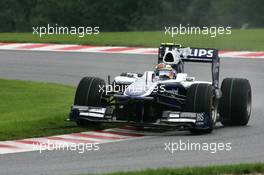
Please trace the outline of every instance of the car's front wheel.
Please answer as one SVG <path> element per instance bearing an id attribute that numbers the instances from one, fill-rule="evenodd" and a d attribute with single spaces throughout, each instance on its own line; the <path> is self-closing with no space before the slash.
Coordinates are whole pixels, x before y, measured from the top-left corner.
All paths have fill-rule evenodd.
<path id="1" fill-rule="evenodd" d="M 105 82 L 103 79 L 95 77 L 84 77 L 80 82 L 77 88 L 75 96 L 74 105 L 81 106 L 87 106 L 100 107 L 102 106 L 102 102 L 103 90 L 105 87 Z M 94 122 L 90 122 L 86 120 L 82 119 L 77 119 L 76 121 L 77 125 L 81 126 L 92 125 L 97 125 L 100 123 Z"/>
<path id="2" fill-rule="evenodd" d="M 195 128 L 195 127 L 190 129 L 190 132 L 194 134 L 202 134 L 211 133 L 214 127 L 216 122 L 217 112 L 217 107 L 215 101 L 212 85 L 203 83 L 198 83 L 200 84 L 195 84 L 191 85 L 187 92 L 186 110 L 187 112 L 204 113 L 208 116 L 209 124 L 208 122 L 209 127 L 207 129 L 201 128 Z"/>

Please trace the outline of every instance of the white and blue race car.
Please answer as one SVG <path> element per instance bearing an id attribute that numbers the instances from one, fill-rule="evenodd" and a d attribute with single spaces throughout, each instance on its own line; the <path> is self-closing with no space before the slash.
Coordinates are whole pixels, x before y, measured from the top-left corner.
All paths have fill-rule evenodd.
<path id="1" fill-rule="evenodd" d="M 217 121 L 225 125 L 247 125 L 251 112 L 251 87 L 248 79 L 234 78 L 225 78 L 219 89 L 219 73 L 220 61 L 217 49 L 183 47 L 175 44 L 162 44 L 159 48 L 158 60 L 158 64 L 154 71 L 147 71 L 142 74 L 138 73 L 123 73 L 119 76 L 115 77 L 113 81 L 108 76 L 108 85 L 102 78 L 92 77 L 84 77 L 80 82 L 76 91 L 74 103 L 71 108 L 70 115 L 70 120 L 75 122 L 79 125 L 107 123 L 120 123 L 150 127 L 153 127 L 187 129 L 196 134 L 211 133 Z M 189 77 L 184 71 L 184 62 L 198 62 L 211 63 L 212 77 L 212 81 L 196 81 L 194 77 Z"/>

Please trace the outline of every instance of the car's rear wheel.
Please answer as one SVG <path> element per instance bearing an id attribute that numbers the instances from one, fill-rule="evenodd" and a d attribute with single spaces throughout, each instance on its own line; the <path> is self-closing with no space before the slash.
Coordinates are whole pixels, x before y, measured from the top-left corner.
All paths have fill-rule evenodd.
<path id="1" fill-rule="evenodd" d="M 195 84 L 191 85 L 187 92 L 186 111 L 189 112 L 202 113 L 206 113 L 208 117 L 209 121 L 209 128 L 203 129 L 205 128 L 192 128 L 191 127 L 190 132 L 194 134 L 202 134 L 211 133 L 215 125 L 216 121 L 217 113 L 217 109 L 213 93 L 213 89 L 212 85 L 203 83 L 198 83 L 200 84 Z"/>
<path id="2" fill-rule="evenodd" d="M 103 90 L 105 87 L 105 82 L 103 79 L 95 77 L 84 77 L 80 82 L 77 88 L 75 96 L 74 105 L 82 106 L 86 106 L 101 107 L 103 102 L 102 103 Z M 80 126 L 99 124 L 98 122 L 88 122 L 87 120 L 81 119 L 77 119 L 76 123 Z"/>
<path id="3" fill-rule="evenodd" d="M 227 78 L 225 79 L 224 79 L 221 86 L 222 96 L 220 100 L 219 107 L 219 111 L 221 122 L 224 126 L 240 126 L 247 125 L 248 122 L 251 114 L 251 99 L 252 101 L 251 87 L 249 82 L 247 79 L 233 78 Z"/>

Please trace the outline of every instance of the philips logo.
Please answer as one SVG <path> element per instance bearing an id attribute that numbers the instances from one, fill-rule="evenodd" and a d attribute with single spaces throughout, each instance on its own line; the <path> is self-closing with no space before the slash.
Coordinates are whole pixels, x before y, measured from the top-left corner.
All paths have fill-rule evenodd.
<path id="1" fill-rule="evenodd" d="M 214 50 L 199 49 L 193 49 L 193 51 L 192 56 L 199 57 L 211 57 L 209 58 L 213 57 Z"/>

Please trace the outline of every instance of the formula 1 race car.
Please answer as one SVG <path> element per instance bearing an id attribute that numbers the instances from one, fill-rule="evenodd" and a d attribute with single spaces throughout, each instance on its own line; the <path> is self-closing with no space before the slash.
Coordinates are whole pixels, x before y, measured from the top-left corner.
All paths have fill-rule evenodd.
<path id="1" fill-rule="evenodd" d="M 160 44 L 158 56 L 158 64 L 154 71 L 147 71 L 142 74 L 138 73 L 123 73 L 119 76 L 115 77 L 112 83 L 108 75 L 108 85 L 102 78 L 92 77 L 84 77 L 79 84 L 75 96 L 74 105 L 72 105 L 69 119 L 80 125 L 106 123 L 122 123 L 147 127 L 153 127 L 187 129 L 196 134 L 211 133 L 217 121 L 226 126 L 243 125 L 247 125 L 251 112 L 251 87 L 248 79 L 234 78 L 225 78 L 221 85 L 221 89 L 219 89 L 219 73 L 220 61 L 217 49 L 183 47 L 175 44 Z M 198 62 L 211 63 L 212 82 L 204 81 L 196 81 L 194 77 L 189 77 L 184 71 L 184 64 L 187 62 Z"/>

